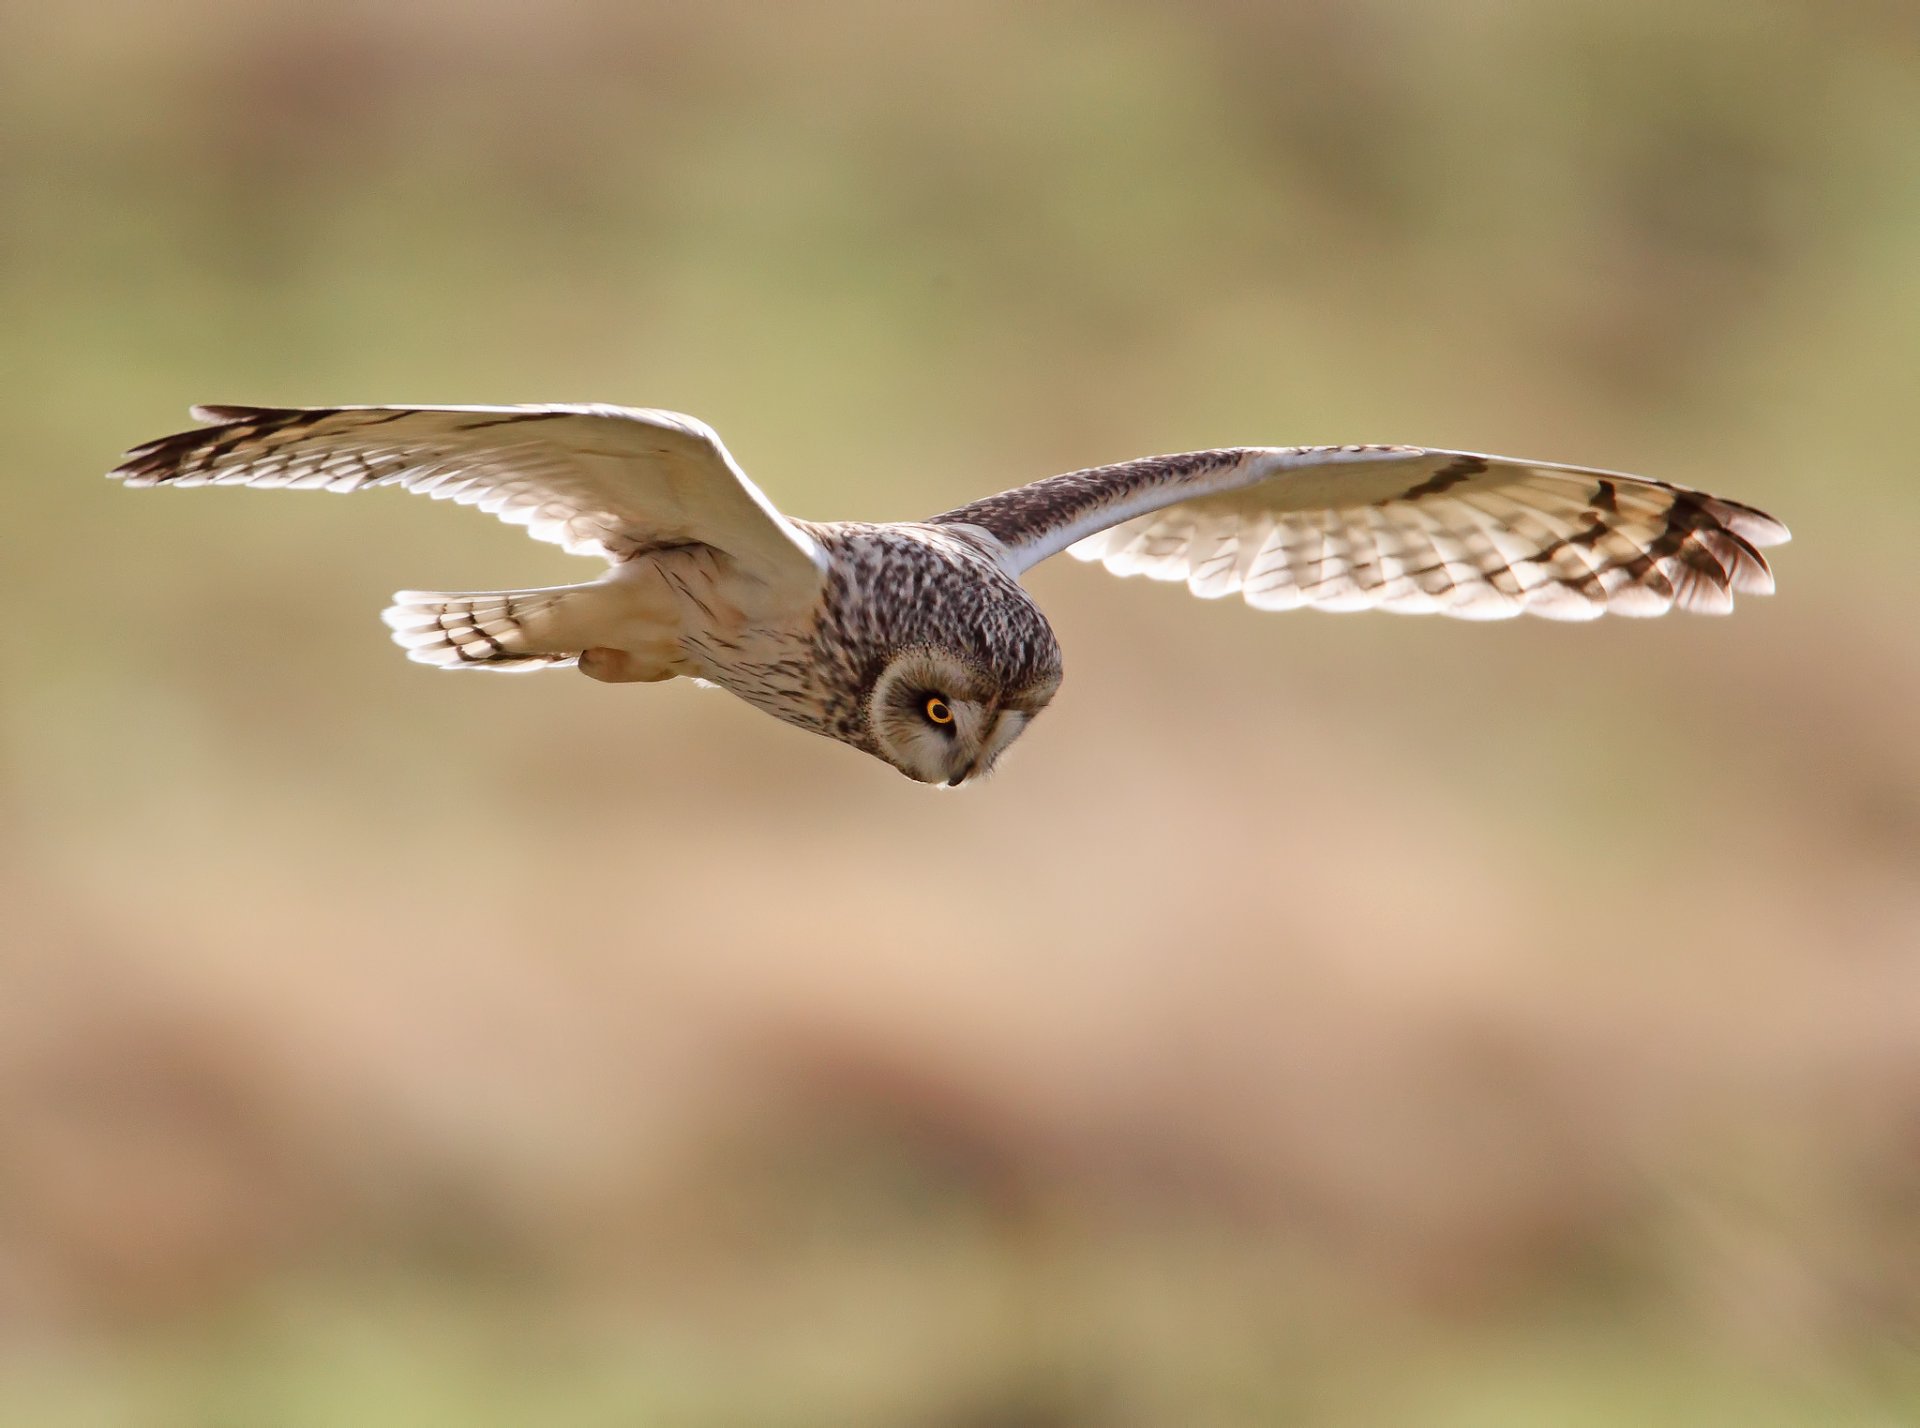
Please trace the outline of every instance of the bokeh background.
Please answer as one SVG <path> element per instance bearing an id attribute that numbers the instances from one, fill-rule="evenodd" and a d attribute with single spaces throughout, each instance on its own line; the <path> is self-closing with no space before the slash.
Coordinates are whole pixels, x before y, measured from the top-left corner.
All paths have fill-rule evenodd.
<path id="1" fill-rule="evenodd" d="M 1894 0 L 1623 0 L 1113 4 L 133 3 L 0 6 L 0 356 L 6 371 L 0 805 L 0 1422 L 33 1426 L 604 1425 L 1059 1425 L 1875 1425 L 1920 1422 L 1920 495 L 1912 427 L 1920 352 L 1920 11 Z M 374 618 L 391 589 L 565 582 L 586 569 L 476 515 L 392 496 L 123 491 L 99 473 L 196 402 L 611 400 L 696 412 L 796 515 L 910 519 L 1056 469 L 1226 443 L 1413 441 L 1645 471 L 1775 509 L 1799 538 L 1775 556 L 1782 592 L 1725 620 L 1471 626 L 1373 616 L 1265 615 L 1061 562 L 1031 577 L 1069 652 L 1064 691 L 990 785 L 949 796 L 701 689 L 437 675 L 403 662 Z"/>

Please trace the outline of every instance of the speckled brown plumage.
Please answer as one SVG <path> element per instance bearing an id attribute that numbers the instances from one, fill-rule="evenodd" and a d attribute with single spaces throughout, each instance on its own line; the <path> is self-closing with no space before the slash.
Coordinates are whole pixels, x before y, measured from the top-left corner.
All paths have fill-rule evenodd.
<path id="1" fill-rule="evenodd" d="M 610 567 L 598 581 L 539 590 L 400 593 L 384 617 L 412 659 L 446 668 L 516 670 L 572 666 L 609 683 L 690 677 L 718 685 L 778 718 L 869 752 L 923 782 L 957 784 L 984 774 L 1054 694 L 1062 655 L 1047 620 L 1018 582 L 1021 572 L 1063 548 L 1116 572 L 1179 581 L 1206 598 L 1236 593 L 1258 608 L 1386 609 L 1484 619 L 1527 613 L 1565 619 L 1731 609 L 1733 594 L 1772 590 L 1763 548 L 1788 539 L 1785 528 L 1755 508 L 1643 477 L 1405 446 L 1233 447 L 1153 457 L 1067 473 L 974 501 L 919 523 L 806 522 L 787 519 L 748 481 L 709 427 L 681 414 L 606 406 L 261 408 L 197 407 L 206 425 L 134 447 L 112 474 L 131 485 L 243 485 L 350 491 L 383 484 L 475 506 Z"/>

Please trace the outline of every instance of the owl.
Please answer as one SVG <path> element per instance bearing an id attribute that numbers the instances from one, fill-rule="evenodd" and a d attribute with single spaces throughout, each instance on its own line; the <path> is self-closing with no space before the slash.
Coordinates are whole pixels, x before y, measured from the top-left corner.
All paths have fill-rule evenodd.
<path id="1" fill-rule="evenodd" d="M 383 618 L 411 660 L 445 669 L 511 671 L 570 668 L 610 684 L 688 678 L 716 685 L 789 724 L 843 741 L 927 785 L 961 786 L 984 775 L 1052 699 L 1063 675 L 1060 649 L 1047 619 L 1019 583 L 1026 570 L 1062 550 L 1117 574 L 1181 583 L 1202 599 L 1238 595 L 1256 609 L 1383 610 L 1481 620 L 1531 614 L 1559 620 L 1731 610 L 1734 594 L 1770 593 L 1774 582 L 1762 549 L 1788 540 L 1786 527 L 1755 508 L 1656 480 L 1547 463 L 1405 446 L 1239 447 L 1156 456 L 1057 475 L 912 523 L 811 522 L 784 516 L 748 478 L 709 426 L 684 414 L 604 405 L 512 406 L 194 407 L 202 426 L 133 448 L 110 475 L 131 486 L 249 485 L 347 492 L 384 485 L 476 507 L 609 568 L 581 585 L 472 592 L 400 591 Z"/>

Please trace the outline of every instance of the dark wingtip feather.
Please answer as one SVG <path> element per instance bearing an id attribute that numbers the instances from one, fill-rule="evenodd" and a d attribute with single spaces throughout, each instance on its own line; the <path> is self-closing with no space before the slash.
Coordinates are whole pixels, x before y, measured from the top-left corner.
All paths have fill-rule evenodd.
<path id="1" fill-rule="evenodd" d="M 190 412 L 205 425 L 155 438 L 127 450 L 107 476 L 131 486 L 148 486 L 173 482 L 204 468 L 205 462 L 195 460 L 196 455 L 226 440 L 225 430 L 239 422 L 275 415 L 271 409 L 221 405 L 194 405 Z"/>
<path id="2" fill-rule="evenodd" d="M 177 475 L 179 459 L 209 435 L 206 426 L 158 437 L 136 445 L 124 452 L 115 466 L 105 474 L 108 478 L 139 486 L 159 484 Z M 263 409 L 236 406 L 195 404 L 189 408 L 191 416 L 202 422 L 223 425 L 250 417 Z"/>
<path id="3" fill-rule="evenodd" d="M 203 427 L 158 438 L 131 449 L 123 454 L 118 464 L 107 473 L 108 479 L 119 479 L 129 485 L 140 486 L 159 484 L 181 475 L 182 460 L 204 441 L 207 434 Z"/>

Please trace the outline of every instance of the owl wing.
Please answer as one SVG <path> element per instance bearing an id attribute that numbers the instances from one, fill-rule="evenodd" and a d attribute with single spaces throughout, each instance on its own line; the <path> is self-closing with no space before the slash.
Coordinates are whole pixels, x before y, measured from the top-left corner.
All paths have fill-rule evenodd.
<path id="1" fill-rule="evenodd" d="M 1788 541 L 1787 528 L 1754 508 L 1648 478 L 1461 452 L 1376 446 L 1230 449 L 1156 457 L 1057 476 L 945 513 L 934 522 L 982 527 L 1002 545 L 1006 567 L 1017 573 L 1062 550 L 1121 574 L 1182 581 L 1204 599 L 1239 593 L 1254 608 L 1380 609 L 1482 620 L 1529 614 L 1576 621 L 1608 613 L 1652 617 L 1673 608 L 1724 614 L 1735 594 L 1771 593 L 1773 578 L 1760 548 Z"/>
<path id="2" fill-rule="evenodd" d="M 750 576 L 803 593 L 818 588 L 826 559 L 816 542 L 784 517 L 746 477 L 711 428 L 678 413 L 604 405 L 534 406 L 271 408 L 197 405 L 192 414 L 209 425 L 148 442 L 128 452 L 111 475 L 131 486 L 216 484 L 349 491 L 385 484 L 479 508 L 575 554 L 597 555 L 617 564 L 651 549 L 699 543 L 722 551 Z"/>

